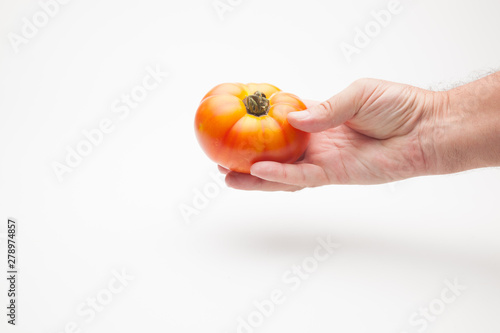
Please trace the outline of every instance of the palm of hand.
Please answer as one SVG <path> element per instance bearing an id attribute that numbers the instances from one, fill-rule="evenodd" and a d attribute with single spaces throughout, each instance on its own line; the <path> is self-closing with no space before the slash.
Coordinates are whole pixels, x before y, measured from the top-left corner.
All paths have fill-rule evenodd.
<path id="1" fill-rule="evenodd" d="M 425 167 L 420 144 L 418 121 L 425 111 L 425 102 L 416 98 L 416 92 L 405 85 L 393 84 L 377 81 L 373 86 L 365 85 L 364 100 L 355 117 L 343 125 L 320 132 L 312 134 L 309 146 L 301 163 L 310 163 L 323 167 L 330 183 L 343 184 L 372 184 L 381 183 L 403 179 L 416 174 Z M 308 103 L 309 108 L 313 103 Z"/>
<path id="2" fill-rule="evenodd" d="M 299 163 L 310 163 L 322 167 L 330 183 L 337 184 L 372 184 L 388 182 L 405 178 L 405 174 L 411 174 L 418 167 L 413 161 L 419 153 L 417 138 L 413 136 L 397 137 L 381 140 L 370 137 L 360 133 L 345 125 L 340 126 L 318 133 L 312 133 L 309 146 L 305 153 L 303 158 Z M 401 153 L 406 150 L 405 154 Z"/>

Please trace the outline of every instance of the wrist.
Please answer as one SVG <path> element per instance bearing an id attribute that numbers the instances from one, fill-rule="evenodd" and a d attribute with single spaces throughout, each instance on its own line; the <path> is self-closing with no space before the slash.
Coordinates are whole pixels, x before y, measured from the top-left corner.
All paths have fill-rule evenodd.
<path id="1" fill-rule="evenodd" d="M 476 168 L 495 166 L 500 165 L 500 74 L 493 75 L 449 91 L 434 93 L 435 102 L 426 126 L 430 135 L 427 146 L 429 158 L 429 174 L 442 174 L 458 172 Z"/>

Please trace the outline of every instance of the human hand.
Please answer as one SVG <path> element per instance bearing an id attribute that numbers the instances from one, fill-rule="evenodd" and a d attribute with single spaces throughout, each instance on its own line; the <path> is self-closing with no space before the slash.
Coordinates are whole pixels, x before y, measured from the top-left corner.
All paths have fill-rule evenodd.
<path id="1" fill-rule="evenodd" d="M 355 82 L 342 92 L 323 103 L 309 102 L 307 111 L 289 113 L 288 120 L 291 125 L 299 129 L 312 133 L 309 145 L 301 160 L 292 164 L 285 164 L 267 161 L 257 162 L 252 166 L 250 175 L 229 172 L 221 167 L 221 171 L 227 174 L 226 179 L 229 186 L 241 189 L 276 190 L 292 190 L 329 184 L 372 184 L 393 181 L 425 173 L 426 163 L 420 140 L 423 128 L 422 120 L 438 102 L 437 94 L 406 85 L 371 79 L 363 79 Z"/>
<path id="2" fill-rule="evenodd" d="M 274 191 L 279 190 L 294 191 L 307 187 L 314 187 L 329 184 L 378 184 L 421 175 L 452 172 L 483 165 L 465 165 L 458 167 L 456 163 L 449 163 L 453 158 L 445 158 L 453 148 L 463 154 L 465 145 L 456 147 L 461 135 L 460 131 L 466 111 L 450 114 L 450 92 L 433 92 L 407 85 L 372 79 L 363 79 L 355 82 L 346 89 L 323 103 L 308 103 L 307 111 L 293 112 L 288 115 L 288 122 L 296 128 L 312 133 L 309 145 L 302 158 L 297 162 L 290 164 L 267 161 L 258 162 L 252 165 L 250 175 L 233 172 L 219 166 L 219 170 L 226 174 L 226 184 L 236 189 Z M 466 147 L 469 151 L 475 147 Z"/>

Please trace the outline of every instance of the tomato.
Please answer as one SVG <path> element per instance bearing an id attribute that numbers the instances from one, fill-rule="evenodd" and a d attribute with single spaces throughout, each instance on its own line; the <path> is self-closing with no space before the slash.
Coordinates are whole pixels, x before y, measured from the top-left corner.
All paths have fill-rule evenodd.
<path id="1" fill-rule="evenodd" d="M 202 100 L 198 108 L 195 119 L 195 130 L 197 138 L 202 148 L 209 158 L 220 165 L 231 170 L 243 173 L 249 173 L 251 165 L 258 161 L 275 161 L 283 163 L 291 163 L 296 161 L 304 152 L 308 144 L 310 134 L 294 128 L 287 122 L 287 113 L 296 111 L 305 110 L 306 106 L 297 96 L 284 92 L 271 84 L 259 84 L 223 83 L 210 90 Z"/>

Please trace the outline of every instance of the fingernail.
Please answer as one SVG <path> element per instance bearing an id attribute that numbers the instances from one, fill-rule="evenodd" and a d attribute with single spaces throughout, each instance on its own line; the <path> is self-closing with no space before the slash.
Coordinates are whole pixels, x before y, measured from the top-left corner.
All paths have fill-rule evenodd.
<path id="1" fill-rule="evenodd" d="M 310 112 L 305 110 L 303 111 L 290 112 L 288 115 L 297 120 L 303 120 L 309 117 L 310 116 Z"/>
<path id="2" fill-rule="evenodd" d="M 258 175 L 258 168 L 257 166 L 257 171 L 255 165 L 255 164 L 251 166 L 250 169 L 250 174 L 254 176 L 256 176 L 257 173 Z"/>

